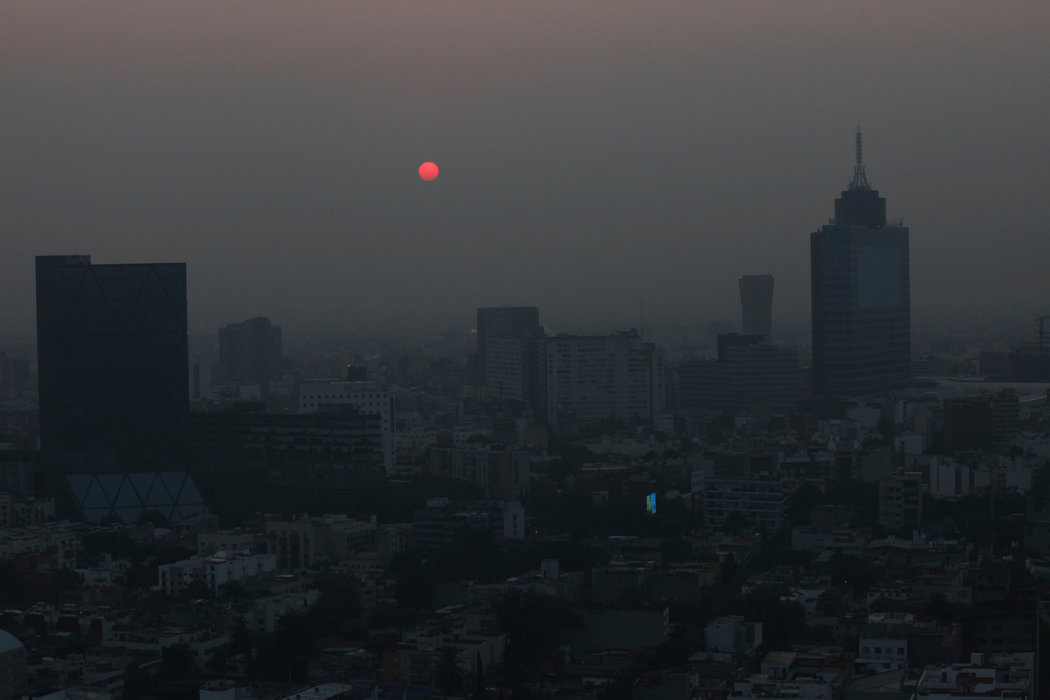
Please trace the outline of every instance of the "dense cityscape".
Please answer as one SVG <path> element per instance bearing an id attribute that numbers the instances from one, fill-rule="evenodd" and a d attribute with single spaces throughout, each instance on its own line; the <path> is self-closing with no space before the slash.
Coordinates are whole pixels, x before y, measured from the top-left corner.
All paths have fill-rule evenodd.
<path id="1" fill-rule="evenodd" d="M 550 331 L 536 305 L 464 308 L 464 326 L 424 339 L 325 340 L 294 348 L 276 318 L 260 315 L 197 336 L 189 333 L 186 263 L 108 263 L 83 254 L 36 256 L 36 352 L 7 348 L 0 361 L 0 699 L 350 700 L 463 697 L 634 700 L 737 698 L 949 699 L 1049 697 L 1045 600 L 1050 592 L 1050 348 L 1043 317 L 1032 320 L 1027 342 L 979 347 L 984 338 L 940 338 L 912 320 L 909 228 L 886 215 L 886 201 L 869 183 L 858 129 L 852 178 L 835 201 L 833 218 L 810 234 L 811 328 L 801 333 L 776 319 L 775 276 L 766 270 L 739 270 L 739 319 L 711 323 L 675 340 L 648 336 L 642 308 L 637 327 L 587 335 Z"/>

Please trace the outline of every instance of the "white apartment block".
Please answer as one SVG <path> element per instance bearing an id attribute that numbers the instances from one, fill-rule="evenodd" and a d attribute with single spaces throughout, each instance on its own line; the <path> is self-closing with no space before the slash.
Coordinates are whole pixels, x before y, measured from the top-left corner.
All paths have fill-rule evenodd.
<path id="1" fill-rule="evenodd" d="M 858 654 L 853 664 L 857 673 L 879 673 L 906 668 L 908 664 L 908 642 L 909 626 L 902 624 L 869 624 L 863 628 L 858 640 Z"/>
<path id="2" fill-rule="evenodd" d="M 55 522 L 27 528 L 10 528 L 0 529 L 0 558 L 8 558 L 35 554 L 40 555 L 53 551 L 57 567 L 64 568 L 76 568 L 77 542 L 73 524 L 68 522 Z"/>
<path id="3" fill-rule="evenodd" d="M 762 644 L 762 622 L 748 622 L 741 616 L 723 616 L 712 621 L 705 628 L 706 650 L 711 651 L 717 651 L 735 653 L 749 653 Z"/>
<path id="4" fill-rule="evenodd" d="M 232 552 L 252 551 L 259 544 L 264 541 L 262 533 L 240 529 L 227 529 L 209 533 L 197 533 L 197 556 L 207 556 L 219 551 Z"/>
<path id="5" fill-rule="evenodd" d="M 166 594 L 175 596 L 196 580 L 205 583 L 212 595 L 217 595 L 221 586 L 227 583 L 273 571 L 276 567 L 276 554 L 236 554 L 217 552 L 214 556 L 208 557 L 195 556 L 188 559 L 164 565 L 158 567 L 158 584 Z"/>
<path id="6" fill-rule="evenodd" d="M 785 480 L 755 479 L 703 479 L 698 492 L 704 511 L 705 522 L 714 525 L 722 525 L 732 513 L 739 513 L 749 525 L 776 530 L 786 521 L 788 500 L 801 482 Z"/>
<path id="7" fill-rule="evenodd" d="M 930 666 L 923 672 L 912 700 L 980 700 L 988 698 L 1015 698 L 1026 700 L 1034 698 L 1033 687 L 1034 652 L 992 655 L 972 653 L 970 663 L 959 663 L 946 666 Z"/>
<path id="8" fill-rule="evenodd" d="M 151 652 L 158 655 L 165 649 L 177 645 L 187 645 L 198 670 L 205 670 L 214 659 L 215 653 L 229 645 L 230 639 L 229 634 L 218 634 L 206 629 L 190 629 L 181 627 L 139 628 L 108 624 L 104 626 L 101 646 L 105 648 L 121 648 L 136 652 Z"/>

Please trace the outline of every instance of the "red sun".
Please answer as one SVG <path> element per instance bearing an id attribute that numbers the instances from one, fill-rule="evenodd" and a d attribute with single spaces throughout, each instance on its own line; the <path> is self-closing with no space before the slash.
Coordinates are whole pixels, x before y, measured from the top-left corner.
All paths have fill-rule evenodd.
<path id="1" fill-rule="evenodd" d="M 418 171 L 420 178 L 425 181 L 433 181 L 438 177 L 439 169 L 435 163 L 428 161 L 420 164 Z"/>

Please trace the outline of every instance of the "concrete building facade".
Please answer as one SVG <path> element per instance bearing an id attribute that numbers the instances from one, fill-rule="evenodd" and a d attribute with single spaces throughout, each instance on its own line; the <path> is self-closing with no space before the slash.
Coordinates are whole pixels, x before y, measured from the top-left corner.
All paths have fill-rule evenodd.
<path id="1" fill-rule="evenodd" d="M 388 391 L 376 381 L 324 380 L 311 380 L 303 383 L 300 387 L 299 413 L 314 413 L 338 406 L 352 406 L 358 409 L 361 413 L 379 416 L 382 439 L 384 470 L 389 474 L 393 469 L 396 457 L 394 429 L 394 418 L 393 401 Z"/>
<path id="2" fill-rule="evenodd" d="M 546 340 L 546 381 L 547 423 L 563 429 L 573 422 L 579 425 L 594 424 L 611 418 L 631 425 L 651 418 L 650 377 L 645 345 L 635 330 L 604 336 L 554 336 Z"/>

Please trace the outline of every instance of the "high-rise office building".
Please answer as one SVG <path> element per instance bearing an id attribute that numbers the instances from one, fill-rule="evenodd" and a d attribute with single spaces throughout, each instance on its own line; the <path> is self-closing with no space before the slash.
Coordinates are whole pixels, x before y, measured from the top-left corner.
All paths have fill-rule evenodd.
<path id="1" fill-rule="evenodd" d="M 507 353 L 521 355 L 517 343 L 496 342 L 500 340 L 543 337 L 543 329 L 539 322 L 539 309 L 534 306 L 504 306 L 496 307 L 478 308 L 476 328 L 477 348 L 476 365 L 479 384 L 497 386 L 502 386 L 507 383 L 508 373 L 521 374 L 515 369 L 521 362 L 515 363 L 515 367 L 507 367 L 513 358 L 506 357 Z M 516 391 L 518 387 L 504 391 Z"/>
<path id="2" fill-rule="evenodd" d="M 282 360 L 282 340 L 281 327 L 273 325 L 268 317 L 256 317 L 240 323 L 228 324 L 219 330 L 219 381 L 236 384 L 258 384 L 263 394 L 268 392 L 270 380 L 279 374 Z"/>
<path id="3" fill-rule="evenodd" d="M 771 329 L 771 319 L 774 279 L 772 275 L 763 274 L 759 275 L 745 275 L 739 278 L 739 288 L 742 311 L 742 334 L 747 335 L 761 335 L 767 343 L 772 342 Z"/>
<path id="4" fill-rule="evenodd" d="M 146 509 L 160 510 L 166 517 L 177 519 L 201 511 L 200 495 L 182 471 L 188 415 L 188 383 L 186 272 L 184 263 L 92 265 L 89 255 L 36 257 L 37 329 L 41 456 L 46 485 L 62 492 L 66 486 L 84 515 L 94 521 L 113 514 L 132 521 Z"/>
<path id="5" fill-rule="evenodd" d="M 853 177 L 848 187 L 835 202 L 835 215 L 832 221 L 811 235 L 811 283 L 813 366 L 813 389 L 817 396 L 859 396 L 879 394 L 906 385 L 910 375 L 910 319 L 909 230 L 901 224 L 887 224 L 885 199 L 870 187 L 863 167 L 861 137 L 859 130 L 856 137 L 856 163 Z"/>

